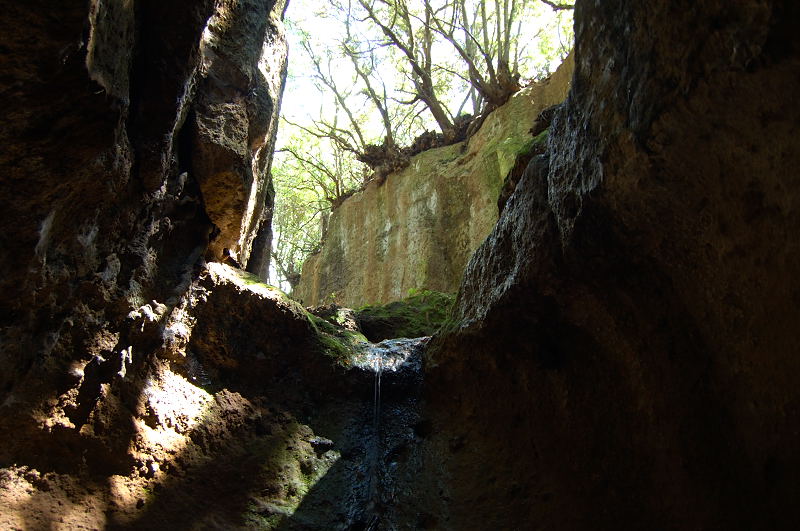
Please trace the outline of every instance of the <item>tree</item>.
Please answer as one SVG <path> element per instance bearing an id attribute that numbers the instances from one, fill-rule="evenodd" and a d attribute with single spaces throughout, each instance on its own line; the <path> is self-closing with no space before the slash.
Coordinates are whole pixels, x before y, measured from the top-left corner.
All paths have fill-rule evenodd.
<path id="1" fill-rule="evenodd" d="M 274 235 L 271 264 L 274 266 L 278 284 L 285 282 L 289 284 L 290 289 L 294 289 L 299 281 L 302 265 L 308 256 L 315 251 L 320 242 L 322 226 L 321 222 L 325 206 L 316 189 L 303 183 L 298 172 L 293 172 L 293 165 L 278 154 L 273 169 L 273 180 L 276 186 L 276 201 L 272 223 Z"/>
<path id="2" fill-rule="evenodd" d="M 518 56 L 512 56 L 512 36 L 519 33 L 518 9 L 517 0 L 494 0 L 494 10 L 488 10 L 484 1 L 477 1 L 477 8 L 468 9 L 467 0 L 455 0 L 446 5 L 451 15 L 441 18 L 431 17 L 435 30 L 452 45 L 464 61 L 471 85 L 484 101 L 493 109 L 505 103 L 509 97 L 519 89 Z M 463 41 L 459 41 L 456 33 L 463 33 Z"/>
<path id="3" fill-rule="evenodd" d="M 328 215 L 373 174 L 370 170 L 382 165 L 381 171 L 407 160 L 406 147 L 424 131 L 425 141 L 414 142 L 415 147 L 437 145 L 442 137 L 455 142 L 469 119 L 461 114 L 467 108 L 476 118 L 470 127 L 475 131 L 483 119 L 529 79 L 547 76 L 556 57 L 564 57 L 571 43 L 571 1 L 567 0 L 332 0 L 322 4 L 305 0 L 292 0 L 287 27 L 296 52 L 291 63 L 276 156 L 273 167 L 276 190 L 274 258 L 277 277 L 294 286 L 304 258 L 317 248 L 326 231 Z M 315 27 L 313 39 L 293 23 L 292 9 L 309 19 L 309 27 Z M 292 96 L 302 95 L 303 105 L 292 107 Z M 522 26 L 529 34 L 520 39 Z"/>
<path id="4" fill-rule="evenodd" d="M 368 41 L 366 50 L 362 48 L 362 43 L 354 37 L 352 30 L 352 19 L 350 11 L 350 5 L 348 5 L 348 13 L 344 20 L 346 33 L 345 39 L 341 43 L 341 49 L 350 60 L 357 75 L 364 85 L 363 93 L 367 95 L 381 117 L 385 133 L 384 142 L 388 149 L 393 150 L 397 147 L 395 139 L 395 127 L 400 124 L 393 123 L 390 114 L 390 102 L 386 85 L 382 78 L 377 77 L 377 84 L 374 75 L 378 61 L 376 56 L 375 49 Z"/>
<path id="5" fill-rule="evenodd" d="M 413 98 L 406 103 L 422 101 L 428 109 L 446 138 L 454 137 L 454 116 L 459 115 L 467 101 L 472 100 L 473 114 L 482 116 L 472 129 L 477 128 L 488 113 L 505 103 L 511 95 L 520 89 L 520 67 L 522 46 L 518 43 L 523 21 L 531 18 L 529 3 L 524 0 L 443 0 L 419 0 L 412 9 L 409 0 L 358 0 L 359 6 L 365 11 L 364 18 L 379 28 L 385 38 L 383 45 L 394 47 L 405 60 L 414 88 Z M 437 69 L 468 82 L 468 92 L 455 114 L 449 110 L 447 100 L 437 79 Z M 459 56 L 463 63 L 449 68 L 442 60 L 434 61 L 434 53 L 442 49 L 437 44 L 441 38 L 448 43 Z M 572 9 L 568 3 L 541 2 L 557 11 Z M 348 34 L 351 15 L 348 9 Z"/>
<path id="6" fill-rule="evenodd" d="M 286 167 L 286 171 L 292 172 L 296 177 L 296 185 L 305 188 L 311 187 L 325 201 L 332 207 L 337 205 L 363 183 L 366 176 L 366 169 L 348 155 L 349 150 L 340 143 L 337 136 L 332 138 L 329 133 L 322 134 L 312 129 L 297 125 L 284 119 L 285 122 L 298 128 L 291 140 L 275 151 L 289 155 L 295 164 Z M 338 131 L 336 115 L 330 127 L 332 131 Z"/>
<path id="7" fill-rule="evenodd" d="M 567 10 L 574 10 L 574 0 L 572 5 L 566 2 L 560 3 L 555 2 L 550 0 L 538 0 L 543 3 L 547 5 L 556 11 Z"/>
<path id="8" fill-rule="evenodd" d="M 310 134 L 319 138 L 328 138 L 336 144 L 338 148 L 357 154 L 362 153 L 367 143 L 361 125 L 361 121 L 357 120 L 348 101 L 353 93 L 352 88 L 346 89 L 341 89 L 335 80 L 332 71 L 333 59 L 329 49 L 323 67 L 323 59 L 315 51 L 311 45 L 307 33 L 300 43 L 314 67 L 312 76 L 318 83 L 332 94 L 334 98 L 334 112 L 327 115 L 333 117 L 334 123 L 329 122 L 321 111 L 317 119 L 312 119 L 310 126 L 303 126 L 299 124 L 288 122 L 290 125 L 301 128 Z M 347 119 L 347 128 L 338 127 L 340 111 L 344 113 Z M 348 86 L 353 87 L 353 79 Z"/>
<path id="9" fill-rule="evenodd" d="M 303 128 L 292 128 L 290 136 L 282 139 L 282 147 L 276 150 L 272 173 L 276 191 L 276 200 L 273 218 L 274 243 L 272 253 L 272 259 L 279 281 L 286 281 L 292 289 L 296 286 L 303 263 L 308 256 L 317 250 L 326 233 L 328 221 L 331 211 L 360 186 L 365 174 L 363 166 L 328 137 L 316 137 Z"/>
<path id="10" fill-rule="evenodd" d="M 386 38 L 385 44 L 393 46 L 404 56 L 410 69 L 410 76 L 415 90 L 412 99 L 406 103 L 411 104 L 421 100 L 426 105 L 445 137 L 452 137 L 454 133 L 453 117 L 440 99 L 434 79 L 433 45 L 434 39 L 432 21 L 436 16 L 428 1 L 424 0 L 421 15 L 410 10 L 406 0 L 357 0 L 366 13 L 367 18 L 379 28 Z"/>

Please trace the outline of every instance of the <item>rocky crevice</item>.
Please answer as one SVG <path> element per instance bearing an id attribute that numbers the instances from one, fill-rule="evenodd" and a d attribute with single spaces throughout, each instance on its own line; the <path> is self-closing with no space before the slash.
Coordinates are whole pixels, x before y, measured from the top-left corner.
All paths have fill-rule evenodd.
<path id="1" fill-rule="evenodd" d="M 575 72 L 569 97 L 554 113 L 545 151 L 526 167 L 492 232 L 470 260 L 450 319 L 424 356 L 424 369 L 386 380 L 384 434 L 378 447 L 372 420 L 373 373 L 344 366 L 342 356 L 363 339 L 353 325 L 315 316 L 246 272 L 202 259 L 228 252 L 253 270 L 264 267 L 256 248 L 268 249 L 269 153 L 283 67 L 278 6 L 256 0 L 141 3 L 93 0 L 87 4 L 14 3 L 0 16 L 0 94 L 8 114 L 0 133 L 0 224 L 0 341 L 0 474 L 0 526 L 32 529 L 66 527 L 141 529 L 178 526 L 301 529 L 357 529 L 379 521 L 402 528 L 441 529 L 798 528 L 798 480 L 797 304 L 800 299 L 798 109 L 793 100 L 800 77 L 800 44 L 794 32 L 799 7 L 787 0 L 699 1 L 689 6 L 667 1 L 584 0 L 576 6 Z M 384 497 L 370 496 L 370 444 L 376 446 Z"/>

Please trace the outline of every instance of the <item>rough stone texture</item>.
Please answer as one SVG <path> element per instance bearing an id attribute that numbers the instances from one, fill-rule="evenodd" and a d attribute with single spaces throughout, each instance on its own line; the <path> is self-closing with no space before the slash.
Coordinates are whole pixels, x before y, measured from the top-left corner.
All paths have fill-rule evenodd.
<path id="1" fill-rule="evenodd" d="M 268 176 L 276 137 L 280 102 L 286 74 L 287 45 L 280 20 L 284 1 L 278 5 L 262 0 L 220 0 L 216 11 L 209 21 L 200 45 L 201 59 L 198 84 L 198 93 L 191 117 L 192 130 L 188 148 L 191 152 L 191 167 L 203 193 L 207 213 L 219 232 L 211 242 L 210 251 L 215 259 L 222 260 L 224 248 L 242 265 L 248 265 L 255 239 L 265 240 L 256 244 L 258 251 L 248 269 L 266 278 L 271 237 L 271 216 L 274 196 Z"/>
<path id="2" fill-rule="evenodd" d="M 212 528 L 235 529 L 342 529 L 366 525 L 375 460 L 391 459 L 397 444 L 408 444 L 410 425 L 419 420 L 412 408 L 420 374 L 384 374 L 384 407 L 407 404 L 384 413 L 380 441 L 373 428 L 372 374 L 356 367 L 345 368 L 324 355 L 326 346 L 306 311 L 298 304 L 252 275 L 219 263 L 209 263 L 172 310 L 146 306 L 128 316 L 139 335 L 137 346 L 149 338 L 157 355 L 144 358 L 130 347 L 120 359 L 110 356 L 72 366 L 73 386 L 30 411 L 23 402 L 17 411 L 5 407 L 0 422 L 2 433 L 13 433 L 0 450 L 0 527 L 4 529 L 93 528 L 138 529 Z"/>
<path id="3" fill-rule="evenodd" d="M 207 21 L 239 3 L 206 0 L 145 2 L 93 0 L 88 2 L 16 2 L 4 7 L 0 22 L 0 100 L 6 112 L 0 132 L 0 250 L 0 430 L 4 435 L 0 453 L 3 528 L 102 527 L 118 498 L 114 484 L 133 488 L 126 511 L 136 512 L 142 488 L 154 473 L 148 462 L 172 448 L 172 435 L 141 442 L 142 422 L 152 430 L 178 429 L 172 419 L 151 418 L 141 405 L 151 389 L 174 382 L 173 390 L 186 396 L 185 410 L 174 415 L 198 420 L 193 406 L 223 399 L 231 403 L 205 417 L 215 430 L 232 434 L 250 406 L 234 397 L 205 393 L 176 372 L 164 349 L 164 327 L 197 274 L 215 231 L 205 204 L 216 199 L 201 188 L 193 163 L 191 117 L 216 88 L 207 82 Z M 269 143 L 268 117 L 276 114 L 275 85 L 266 89 L 254 78 L 246 128 L 253 150 Z M 243 28 L 242 33 L 280 49 L 279 21 L 274 17 L 257 28 Z M 265 227 L 263 194 L 256 199 L 245 237 L 250 239 Z M 280 80 L 282 54 L 262 55 L 258 45 L 259 71 Z M 266 159 L 258 156 L 260 168 L 249 184 L 261 190 L 268 190 Z M 51 517 L 48 510 L 68 500 L 70 511 Z M 260 14 L 283 8 L 265 0 L 258 4 Z M 54 479 L 53 497 L 46 493 L 49 486 L 42 476 Z M 177 438 L 186 444 L 187 431 Z"/>
<path id="4" fill-rule="evenodd" d="M 495 228 L 467 268 L 452 323 L 427 358 L 425 410 L 414 404 L 421 375 L 394 381 L 384 373 L 383 416 L 373 423 L 373 376 L 314 354 L 327 347 L 306 312 L 253 277 L 219 264 L 201 264 L 214 230 L 192 164 L 190 122 L 202 56 L 200 42 L 215 5 L 201 1 L 47 3 L 35 0 L 8 4 L 0 18 L 0 95 L 7 116 L 0 131 L 0 265 L 0 528 L 240 529 L 366 529 L 385 516 L 399 529 L 797 529 L 800 525 L 800 404 L 798 334 L 800 292 L 798 94 L 800 79 L 799 5 L 789 0 L 671 1 L 598 0 L 578 2 L 576 69 L 571 95 L 553 119 L 548 153 L 530 164 Z M 368 478 L 378 477 L 385 491 L 374 497 Z"/>
<path id="5" fill-rule="evenodd" d="M 466 263 L 472 253 L 492 229 L 498 217 L 497 202 L 506 175 L 532 141 L 529 131 L 540 111 L 564 100 L 572 73 L 571 57 L 550 79 L 522 90 L 505 105 L 491 114 L 466 147 L 461 143 L 427 151 L 413 157 L 409 166 L 403 170 L 389 175 L 383 182 L 371 182 L 365 190 L 347 199 L 332 213 L 325 241 L 320 253 L 309 258 L 304 265 L 301 280 L 293 293 L 306 304 L 316 305 L 334 302 L 351 307 L 399 300 L 408 295 L 410 289 L 427 289 L 452 293 L 457 289 Z"/>
<path id="6" fill-rule="evenodd" d="M 548 157 L 530 165 L 492 234 L 469 261 L 451 330 L 437 339 L 427 367 L 428 418 L 432 427 L 421 472 L 408 481 L 412 493 L 397 504 L 413 503 L 438 529 L 796 529 L 800 524 L 800 435 L 799 336 L 800 310 L 800 173 L 800 110 L 795 99 L 800 87 L 800 39 L 792 28 L 800 19 L 796 1 L 588 1 L 576 5 L 576 70 L 570 95 L 553 120 Z"/>
<path id="7" fill-rule="evenodd" d="M 62 3 L 57 6 L 15 3 L 2 16 L 3 107 L 10 110 L 2 128 L 2 190 L 2 270 L 0 387 L 3 403 L 26 407 L 71 384 L 66 376 L 72 363 L 86 363 L 96 355 L 117 356 L 128 347 L 126 314 L 154 299 L 175 302 L 195 262 L 206 247 L 210 228 L 202 209 L 200 195 L 191 178 L 181 180 L 177 168 L 156 175 L 151 171 L 153 159 L 174 160 L 175 150 L 164 142 L 165 130 L 177 129 L 188 102 L 170 88 L 189 86 L 198 60 L 198 45 L 212 2 L 181 3 L 165 1 L 137 12 L 129 2 L 92 2 L 90 6 Z M 182 68 L 165 68 L 151 53 L 150 43 L 170 33 L 163 62 L 181 62 Z M 52 390 L 53 378 L 66 380 Z M 142 122 L 144 114 L 153 116 L 153 122 Z M 166 20 L 178 29 L 170 32 Z"/>

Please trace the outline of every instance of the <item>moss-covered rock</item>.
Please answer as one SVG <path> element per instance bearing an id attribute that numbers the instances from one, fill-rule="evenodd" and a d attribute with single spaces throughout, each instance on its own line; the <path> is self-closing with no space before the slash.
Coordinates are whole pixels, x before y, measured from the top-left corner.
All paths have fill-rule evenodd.
<path id="1" fill-rule="evenodd" d="M 538 133 L 518 155 L 514 165 L 508 172 L 505 178 L 497 203 L 499 213 L 502 213 L 509 199 L 514 192 L 518 183 L 527 167 L 533 158 L 546 152 L 546 150 L 549 128 L 546 128 Z"/>
<path id="2" fill-rule="evenodd" d="M 351 367 L 353 356 L 364 348 L 368 342 L 367 338 L 358 330 L 353 330 L 331 322 L 325 318 L 319 317 L 309 312 L 308 317 L 316 334 L 316 342 L 320 347 L 323 354 L 332 358 L 341 365 L 347 367 Z"/>
<path id="3" fill-rule="evenodd" d="M 437 331 L 447 319 L 455 298 L 454 295 L 428 290 L 412 290 L 409 296 L 403 300 L 389 303 L 384 305 L 367 305 L 356 310 L 356 319 L 364 335 L 371 341 L 377 342 L 384 339 L 404 337 L 411 338 L 431 335 Z"/>

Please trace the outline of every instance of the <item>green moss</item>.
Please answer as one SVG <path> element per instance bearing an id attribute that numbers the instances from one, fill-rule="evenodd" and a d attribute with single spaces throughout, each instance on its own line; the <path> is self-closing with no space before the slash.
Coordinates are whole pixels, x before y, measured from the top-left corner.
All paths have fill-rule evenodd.
<path id="1" fill-rule="evenodd" d="M 342 308 L 338 308 L 336 313 L 335 320 L 338 324 L 342 325 L 347 321 L 348 315 L 346 310 Z"/>
<path id="2" fill-rule="evenodd" d="M 351 366 L 353 355 L 359 352 L 367 340 L 363 334 L 340 327 L 322 318 L 316 316 L 308 312 L 305 312 L 312 326 L 316 333 L 318 344 L 322 353 L 332 358 L 338 363 L 344 366 Z"/>
<path id="3" fill-rule="evenodd" d="M 251 501 L 245 509 L 242 516 L 253 529 L 275 529 L 297 510 L 307 493 L 328 470 L 334 461 L 318 460 L 310 446 L 301 442 L 304 432 L 310 432 L 309 428 L 292 419 L 280 432 L 271 436 L 254 438 L 245 444 L 245 457 L 242 463 L 243 467 L 259 477 L 261 484 L 269 494 L 258 495 L 259 501 Z M 309 472 L 304 472 L 303 464 L 313 459 L 316 466 Z"/>
<path id="4" fill-rule="evenodd" d="M 278 528 L 285 518 L 285 516 L 280 514 L 275 514 L 267 516 L 264 516 L 257 513 L 259 509 L 255 504 L 250 504 L 246 513 L 245 518 L 246 523 L 251 527 L 257 529 L 264 529 L 269 530 Z"/>
<path id="5" fill-rule="evenodd" d="M 261 277 L 243 270 L 234 268 L 226 268 L 223 273 L 223 277 L 240 286 L 255 291 L 265 291 L 277 295 L 282 301 L 294 306 L 299 304 L 279 288 L 275 286 L 265 283 Z"/>
<path id="6" fill-rule="evenodd" d="M 532 145 L 540 144 L 544 144 L 547 140 L 549 135 L 549 128 L 544 130 L 535 137 L 534 138 L 532 142 Z"/>
<path id="7" fill-rule="evenodd" d="M 147 503 L 148 503 L 155 499 L 155 493 L 152 487 L 147 486 L 143 486 L 142 489 L 146 504 Z"/>
<path id="8" fill-rule="evenodd" d="M 403 301 L 392 302 L 384 305 L 368 305 L 356 310 L 357 317 L 367 337 L 374 341 L 387 338 L 406 337 L 419 337 L 433 334 L 446 322 L 455 299 L 455 295 L 428 290 L 416 290 L 412 289 Z"/>
<path id="9" fill-rule="evenodd" d="M 280 295 L 282 299 L 289 301 L 291 300 L 289 296 L 278 287 L 265 283 L 259 276 L 245 271 L 237 271 L 241 279 L 246 286 L 258 286 Z"/>

